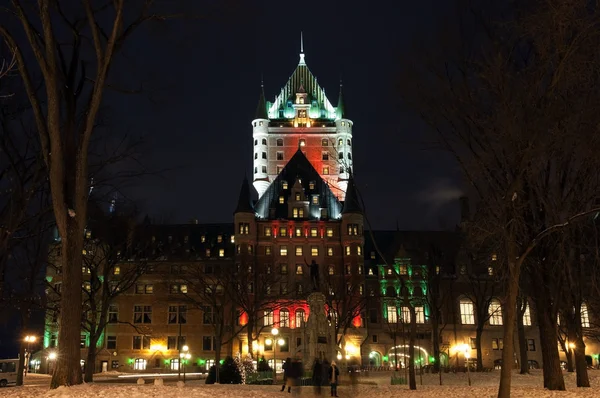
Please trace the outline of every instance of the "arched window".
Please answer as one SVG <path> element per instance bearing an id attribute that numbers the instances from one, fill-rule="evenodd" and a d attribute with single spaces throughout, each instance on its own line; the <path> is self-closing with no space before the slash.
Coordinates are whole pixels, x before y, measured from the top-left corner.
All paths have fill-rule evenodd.
<path id="1" fill-rule="evenodd" d="M 267 141 L 264 137 L 262 140 L 262 145 L 267 145 Z"/>
<path id="2" fill-rule="evenodd" d="M 146 359 L 136 358 L 134 362 L 134 369 L 137 370 L 146 370 L 146 367 L 147 363 Z"/>
<path id="3" fill-rule="evenodd" d="M 283 146 L 283 139 L 277 139 L 276 144 L 276 146 Z"/>
<path id="4" fill-rule="evenodd" d="M 305 311 L 302 309 L 298 309 L 295 313 L 295 323 L 296 327 L 301 327 L 304 322 L 306 322 Z"/>
<path id="5" fill-rule="evenodd" d="M 338 146 L 342 146 L 343 144 L 343 139 L 341 138 L 339 139 L 338 140 Z"/>
<path id="6" fill-rule="evenodd" d="M 290 319 L 289 310 L 285 309 L 281 309 L 280 312 L 280 319 L 279 326 L 282 327 L 289 327 L 289 323 Z"/>
<path id="7" fill-rule="evenodd" d="M 586 303 L 582 303 L 581 306 L 581 326 L 589 329 L 590 325 L 589 315 Z"/>
<path id="8" fill-rule="evenodd" d="M 467 298 L 461 299 L 459 304 L 460 308 L 461 324 L 466 325 L 471 325 L 475 324 L 474 315 L 474 306 L 471 300 Z"/>
<path id="9" fill-rule="evenodd" d="M 489 321 L 490 325 L 501 325 L 503 324 L 502 313 L 502 308 L 501 304 L 498 299 L 493 299 L 490 303 L 488 310 L 489 317 Z"/>
<path id="10" fill-rule="evenodd" d="M 351 146 L 351 140 L 349 139 L 347 139 L 347 145 L 350 146 Z"/>
<path id="11" fill-rule="evenodd" d="M 526 305 L 525 309 L 523 313 L 523 325 L 526 326 L 531 326 L 531 318 L 530 307 L 528 303 L 524 304 Z"/>
<path id="12" fill-rule="evenodd" d="M 341 152 L 339 152 L 338 157 L 341 161 L 343 158 L 343 153 Z"/>
<path id="13" fill-rule="evenodd" d="M 353 159 L 352 158 L 352 154 L 350 153 L 347 154 L 349 160 Z"/>

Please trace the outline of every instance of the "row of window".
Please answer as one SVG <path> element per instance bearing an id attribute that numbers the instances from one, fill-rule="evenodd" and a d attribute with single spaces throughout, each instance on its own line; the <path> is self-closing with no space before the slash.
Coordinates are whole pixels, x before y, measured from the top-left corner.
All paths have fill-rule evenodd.
<path id="1" fill-rule="evenodd" d="M 304 270 L 305 264 L 296 264 L 295 271 L 296 275 L 304 275 Z M 288 275 L 288 264 L 283 263 L 279 265 L 280 274 L 284 275 Z M 345 266 L 345 275 L 352 275 L 353 273 L 352 271 L 353 267 L 350 263 Z M 335 265 L 329 265 L 327 269 L 327 275 L 335 275 Z M 272 274 L 272 267 L 270 264 L 266 264 L 265 269 L 266 274 Z M 363 267 L 360 263 L 357 267 L 357 274 L 360 275 L 363 273 Z M 249 272 L 251 272 L 251 267 L 249 267 Z"/>
<path id="2" fill-rule="evenodd" d="M 324 137 L 321 141 L 321 146 L 328 147 L 330 143 L 330 140 Z M 276 140 L 276 146 L 280 147 L 284 147 L 284 140 L 280 138 Z M 306 139 L 300 139 L 298 143 L 299 146 L 306 146 Z M 341 147 L 344 143 L 344 140 L 340 137 L 337 141 L 337 145 Z M 268 145 L 266 138 L 261 138 L 261 145 Z M 352 146 L 351 139 L 347 139 L 346 142 L 347 146 Z M 259 142 L 256 138 L 254 141 L 254 146 L 257 146 Z M 331 142 L 334 143 L 333 139 Z"/>
<path id="3" fill-rule="evenodd" d="M 321 175 L 330 175 L 330 170 L 331 170 L 329 166 L 323 166 Z M 261 173 L 266 174 L 267 172 L 267 166 L 264 165 L 260 167 Z M 278 175 L 282 172 L 283 168 L 283 166 L 277 166 L 276 169 L 276 174 Z M 340 167 L 339 169 L 339 173 L 342 174 L 346 171 L 344 167 Z M 254 174 L 258 174 L 259 167 L 254 167 Z M 351 159 L 351 155 L 349 153 L 347 158 Z"/>
<path id="4" fill-rule="evenodd" d="M 288 256 L 288 245 L 279 245 L 279 256 Z M 295 256 L 304 256 L 303 246 L 295 246 Z M 311 246 L 311 256 L 315 257 L 319 255 L 319 246 Z M 352 255 L 352 246 L 346 245 L 344 248 L 344 253 L 348 256 Z M 327 247 L 327 256 L 334 256 L 334 247 Z M 362 246 L 356 244 L 356 255 L 361 256 L 362 254 Z M 267 252 L 271 252 L 270 246 L 265 246 L 265 255 Z"/>
<path id="5" fill-rule="evenodd" d="M 284 159 L 284 152 L 276 152 L 276 160 L 279 161 L 283 161 Z M 329 161 L 329 152 L 322 152 L 322 160 L 325 161 Z M 261 152 L 261 159 L 267 160 L 268 159 L 267 154 L 267 152 Z M 343 152 L 339 152 L 338 155 L 338 159 L 344 159 L 344 157 Z M 255 161 L 259 159 L 259 153 L 255 152 L 254 157 Z M 347 155 L 348 160 L 352 160 L 352 156 L 350 152 L 348 152 Z M 341 174 L 344 171 L 340 171 Z"/>
<path id="6" fill-rule="evenodd" d="M 135 285 L 135 291 L 134 289 L 135 294 L 154 294 L 154 285 L 152 284 L 139 283 Z M 177 283 L 173 283 L 169 285 L 169 294 L 188 294 L 188 289 L 187 284 Z"/>

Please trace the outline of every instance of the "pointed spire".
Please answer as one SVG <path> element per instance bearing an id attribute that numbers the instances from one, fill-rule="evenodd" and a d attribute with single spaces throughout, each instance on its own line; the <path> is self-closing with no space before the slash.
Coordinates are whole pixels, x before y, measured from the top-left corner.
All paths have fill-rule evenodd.
<path id="1" fill-rule="evenodd" d="M 301 30 L 301 34 L 300 47 L 301 45 L 300 58 L 299 65 L 306 65 L 305 60 L 305 56 L 303 48 L 303 33 Z"/>
<path id="2" fill-rule="evenodd" d="M 255 213 L 251 202 L 251 197 L 250 186 L 247 177 L 245 176 L 241 187 L 238 201 L 236 209 L 234 213 Z"/>
<path id="3" fill-rule="evenodd" d="M 268 115 L 267 113 L 265 96 L 264 91 L 264 83 L 261 75 L 261 91 L 258 104 L 256 110 L 255 115 L 255 119 L 268 119 Z"/>
<path id="4" fill-rule="evenodd" d="M 336 117 L 339 119 L 344 118 L 345 114 L 342 91 L 342 81 L 340 78 L 340 89 L 338 99 L 338 104 L 336 110 Z"/>
<path id="5" fill-rule="evenodd" d="M 359 200 L 358 194 L 352 173 L 350 173 L 343 209 L 341 214 L 356 213 L 362 214 L 362 209 Z"/>

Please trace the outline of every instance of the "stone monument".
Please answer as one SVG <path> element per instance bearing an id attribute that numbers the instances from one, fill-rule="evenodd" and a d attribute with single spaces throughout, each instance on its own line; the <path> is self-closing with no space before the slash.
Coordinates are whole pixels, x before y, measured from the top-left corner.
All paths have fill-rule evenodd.
<path id="1" fill-rule="evenodd" d="M 308 363 L 304 364 L 312 366 L 315 359 L 327 359 L 328 361 L 335 360 L 334 354 L 335 352 L 335 338 L 333 335 L 335 330 L 330 324 L 325 313 L 325 297 L 323 293 L 319 292 L 313 292 L 308 296 L 307 300 L 310 312 L 306 325 L 306 331 L 308 339 L 307 343 L 308 351 Z"/>

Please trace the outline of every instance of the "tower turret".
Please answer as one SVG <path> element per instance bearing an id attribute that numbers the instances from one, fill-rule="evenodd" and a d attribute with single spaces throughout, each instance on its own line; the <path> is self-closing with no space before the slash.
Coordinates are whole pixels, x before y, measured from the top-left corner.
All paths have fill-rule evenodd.
<path id="1" fill-rule="evenodd" d="M 253 185 L 258 192 L 260 197 L 268 187 L 270 182 L 268 176 L 268 129 L 269 121 L 266 104 L 264 90 L 264 85 L 261 80 L 261 90 L 255 114 L 255 118 L 252 122 L 253 130 L 253 143 L 254 147 L 253 162 Z"/>

